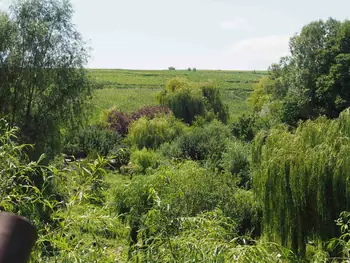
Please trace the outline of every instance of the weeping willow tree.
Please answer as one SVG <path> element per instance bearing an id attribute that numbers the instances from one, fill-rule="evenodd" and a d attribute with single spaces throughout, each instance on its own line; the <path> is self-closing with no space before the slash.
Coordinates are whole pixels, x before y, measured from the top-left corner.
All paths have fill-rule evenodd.
<path id="1" fill-rule="evenodd" d="M 302 256 L 305 252 L 306 244 L 309 239 L 316 239 L 326 240 L 338 234 L 338 230 L 334 222 L 342 211 L 349 210 L 350 206 L 350 110 L 346 109 L 337 120 L 328 120 L 324 116 L 314 121 L 307 121 L 299 125 L 295 132 L 291 133 L 285 128 L 276 128 L 271 130 L 269 135 L 259 134 L 255 139 L 253 143 L 252 159 L 254 172 L 253 185 L 255 193 L 262 203 L 263 215 L 263 231 L 271 239 L 291 248 L 295 252 Z"/>

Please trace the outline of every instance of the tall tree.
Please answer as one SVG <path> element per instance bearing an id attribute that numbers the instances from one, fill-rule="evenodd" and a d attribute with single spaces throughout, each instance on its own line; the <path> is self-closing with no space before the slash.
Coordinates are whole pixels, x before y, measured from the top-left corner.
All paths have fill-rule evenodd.
<path id="1" fill-rule="evenodd" d="M 298 120 L 314 119 L 321 115 L 326 115 L 327 117 L 334 118 L 338 117 L 340 112 L 350 106 L 350 21 L 346 20 L 342 22 L 330 18 L 326 21 L 315 21 L 303 27 L 301 33 L 291 38 L 290 43 L 290 56 L 281 59 L 280 64 L 275 64 L 270 67 L 269 84 L 264 90 L 271 102 L 280 101 L 281 111 L 280 110 L 282 120 L 290 124 L 296 124 Z M 259 88 L 255 93 L 262 92 Z"/>
<path id="2" fill-rule="evenodd" d="M 86 107 L 86 101 L 91 92 L 87 75 L 84 66 L 87 61 L 88 53 L 80 33 L 76 29 L 72 21 L 73 10 L 69 0 L 29 0 L 25 1 L 18 1 L 10 7 L 9 12 L 0 15 L 0 116 L 7 118 L 11 124 L 19 126 L 21 132 L 21 136 L 24 141 L 36 144 L 35 148 L 38 152 L 43 151 L 49 154 L 55 153 L 59 149 L 61 129 L 79 124 L 80 117 Z"/>
<path id="3" fill-rule="evenodd" d="M 253 167 L 253 188 L 257 198 L 261 201 L 263 213 L 263 231 L 271 238 L 285 246 L 289 247 L 301 255 L 305 255 L 307 240 L 320 239 L 326 241 L 331 237 L 337 236 L 339 230 L 334 222 L 342 211 L 349 211 L 350 205 L 350 108 L 341 113 L 339 119 L 330 120 L 323 116 L 314 121 L 308 121 L 300 124 L 296 130 L 292 133 L 283 128 L 277 128 L 270 130 L 269 135 L 259 134 L 253 141 L 252 159 Z"/>

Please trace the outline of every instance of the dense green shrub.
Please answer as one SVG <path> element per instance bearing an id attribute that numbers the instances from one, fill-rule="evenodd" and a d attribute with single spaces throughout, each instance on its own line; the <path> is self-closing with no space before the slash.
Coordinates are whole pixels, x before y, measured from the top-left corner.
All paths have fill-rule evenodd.
<path id="1" fill-rule="evenodd" d="M 223 123 L 227 123 L 229 116 L 228 106 L 224 104 L 221 98 L 220 90 L 215 86 L 212 84 L 205 84 L 200 86 L 201 89 L 206 100 L 207 106 L 206 105 L 207 111 L 213 111 L 217 116 L 218 120 L 222 121 Z"/>
<path id="2" fill-rule="evenodd" d="M 213 162 L 214 164 L 220 160 L 223 152 L 224 152 L 227 142 L 230 136 L 229 128 L 216 120 L 215 120 L 210 123 L 203 126 L 194 126 L 189 130 L 185 133 L 179 137 L 171 144 L 164 145 L 162 148 L 162 151 L 165 156 L 176 158 L 197 160 L 202 161 L 207 160 Z"/>
<path id="3" fill-rule="evenodd" d="M 340 233 L 341 233 L 340 237 L 336 237 L 331 239 L 327 246 L 328 250 L 335 254 L 336 258 L 340 258 L 349 259 L 350 257 L 350 241 L 349 237 L 350 233 L 350 213 L 346 211 L 345 211 L 340 214 L 340 217 L 336 220 L 336 224 L 340 229 Z M 326 252 L 324 258 L 326 259 L 323 261 L 330 260 L 329 256 Z"/>
<path id="4" fill-rule="evenodd" d="M 106 262 L 114 262 L 113 254 L 111 249 L 101 249 L 109 243 L 117 241 L 122 247 L 123 243 L 116 240 L 118 236 L 126 239 L 125 233 L 118 218 L 110 215 L 105 207 L 96 207 L 91 204 L 101 204 L 104 198 L 105 184 L 102 179 L 105 172 L 102 168 L 108 163 L 101 158 L 92 163 L 72 163 L 63 167 L 57 168 L 53 166 L 43 166 L 39 161 L 29 161 L 23 150 L 30 146 L 16 144 L 16 128 L 12 128 L 0 120 L 0 166 L 1 170 L 0 193 L 0 203 L 1 211 L 11 212 L 25 217 L 34 224 L 38 232 L 38 239 L 32 253 L 30 262 L 88 262 L 102 260 Z M 39 175 L 41 180 L 38 184 Z"/>
<path id="5" fill-rule="evenodd" d="M 243 233 L 254 229 L 258 213 L 252 193 L 248 191 L 236 188 L 236 181 L 231 175 L 223 174 L 217 175 L 212 173 L 193 162 L 185 162 L 174 167 L 164 166 L 159 168 L 159 171 L 151 175 L 144 177 L 135 177 L 129 185 L 115 190 L 115 199 L 117 211 L 122 214 L 127 215 L 130 221 L 130 226 L 134 229 L 131 233 L 135 242 L 137 238 L 137 230 L 147 226 L 147 221 L 149 218 L 148 212 L 152 209 L 157 209 L 161 206 L 163 216 L 167 219 L 158 223 L 156 229 L 148 229 L 148 234 L 162 231 L 163 227 L 167 226 L 168 230 L 175 235 L 179 231 L 178 227 L 179 219 L 188 216 L 195 216 L 206 211 L 211 211 L 218 207 L 222 210 L 225 216 L 229 217 L 237 223 L 237 229 Z"/>
<path id="6" fill-rule="evenodd" d="M 158 154 L 151 150 L 146 150 L 148 149 L 144 148 L 141 150 L 137 150 L 132 152 L 130 159 L 131 163 L 135 164 L 136 166 L 136 171 L 137 171 L 141 173 L 145 173 L 149 167 L 153 169 L 157 168 L 160 162 L 160 157 Z"/>
<path id="7" fill-rule="evenodd" d="M 55 193 L 52 186 L 49 169 L 41 165 L 44 156 L 42 155 L 40 159 L 36 161 L 30 161 L 25 152 L 32 145 L 21 145 L 17 143 L 17 139 L 18 128 L 12 128 L 5 120 L 0 119 L 0 174 L 1 178 L 0 183 L 0 207 L 1 211 L 12 212 L 26 217 L 34 222 L 39 226 L 44 221 L 48 222 L 52 211 L 48 205 Z M 47 204 L 43 201 L 47 197 Z"/>
<path id="8" fill-rule="evenodd" d="M 247 115 L 243 115 L 239 117 L 237 121 L 232 123 L 231 126 L 232 134 L 236 137 L 243 140 L 247 141 L 251 141 L 254 137 L 258 130 L 256 117 L 254 115 L 250 115 L 246 116 Z"/>
<path id="9" fill-rule="evenodd" d="M 42 200 L 45 203 L 53 210 L 52 218 L 56 224 L 46 224 L 39 228 L 39 238 L 32 256 L 32 262 L 72 262 L 76 263 L 85 262 L 96 262 L 101 260 L 104 262 L 114 262 L 116 257 L 116 252 L 114 248 L 127 245 L 126 238 L 127 232 L 116 215 L 111 213 L 110 208 L 105 205 L 107 184 L 105 180 L 106 172 L 104 168 L 109 165 L 108 159 L 98 158 L 92 163 L 87 161 L 77 162 L 72 162 L 63 169 L 58 169 L 52 166 L 49 167 L 52 172 L 51 176 L 53 179 L 56 189 L 62 194 L 62 198 L 56 201 Z M 118 253 L 118 258 L 123 259 L 122 253 Z"/>
<path id="10" fill-rule="evenodd" d="M 132 253 L 132 262 L 202 262 L 215 262 L 219 263 L 231 262 L 252 263 L 263 262 L 267 263 L 284 262 L 292 262 L 293 256 L 289 250 L 275 244 L 264 242 L 257 242 L 246 236 L 243 238 L 239 237 L 236 228 L 236 223 L 231 219 L 225 216 L 220 209 L 201 213 L 196 216 L 185 216 L 176 219 L 178 230 L 175 234 L 165 227 L 160 233 L 156 233 L 150 238 L 142 241 L 148 245 L 143 249 L 135 249 Z M 149 233 L 149 229 L 158 229 L 163 220 L 167 221 L 163 212 L 164 207 L 160 206 L 156 207 L 148 212 L 147 228 L 141 229 L 139 236 L 143 236 L 144 231 Z"/>
<path id="11" fill-rule="evenodd" d="M 337 235 L 339 231 L 333 223 L 342 211 L 348 211 L 350 207 L 350 188 L 349 184 L 350 166 L 350 110 L 345 110 L 337 120 L 329 120 L 324 117 L 303 123 L 292 133 L 285 128 L 273 129 L 268 134 L 258 134 L 254 140 L 252 155 L 253 171 L 253 184 L 257 198 L 261 200 L 264 214 L 263 227 L 265 233 L 276 240 L 280 240 L 282 245 L 288 246 L 297 253 L 304 255 L 308 239 L 317 238 L 326 240 Z"/>
<path id="12" fill-rule="evenodd" d="M 89 126 L 84 128 L 81 128 L 77 131 L 72 132 L 67 135 L 64 139 L 64 145 L 63 152 L 69 155 L 75 156 L 77 158 L 85 157 L 91 154 L 97 154 L 101 155 L 106 156 L 114 149 L 118 148 L 123 147 L 122 143 L 122 139 L 120 135 L 112 131 L 106 130 L 99 126 Z"/>
<path id="13" fill-rule="evenodd" d="M 233 175 L 239 176 L 240 180 L 239 186 L 246 187 L 250 188 L 251 184 L 250 180 L 251 178 L 250 172 L 249 151 L 249 145 L 241 141 L 235 140 L 237 141 L 229 141 L 226 146 L 226 148 L 222 156 L 221 166 L 225 171 L 229 172 Z"/>
<path id="14" fill-rule="evenodd" d="M 224 105 L 221 99 L 219 90 L 213 84 L 202 84 L 192 83 L 180 78 L 170 79 L 163 91 L 159 94 L 158 99 L 161 105 L 169 107 L 176 117 L 191 125 L 197 116 L 204 116 L 207 112 L 212 111 L 216 114 L 218 119 L 225 123 L 228 121 L 228 107 Z"/>
<path id="15" fill-rule="evenodd" d="M 131 154 L 131 150 L 127 147 L 115 147 L 109 152 L 110 162 L 110 167 L 116 169 L 121 170 L 121 168 L 129 163 Z"/>
<path id="16" fill-rule="evenodd" d="M 203 97 L 202 92 L 198 86 L 194 85 L 190 85 L 186 80 L 177 78 L 175 79 L 171 79 L 167 84 L 165 88 L 158 97 L 160 104 L 169 107 L 172 111 L 176 117 L 181 119 L 185 122 L 191 124 L 194 120 L 197 115 L 205 115 L 205 102 Z"/>
<path id="17" fill-rule="evenodd" d="M 178 136 L 184 132 L 185 126 L 184 124 L 177 120 L 172 116 L 159 116 L 155 118 L 150 120 L 145 117 L 140 118 L 132 124 L 129 131 L 128 140 L 132 146 L 136 146 L 137 148 L 141 149 L 145 147 L 149 149 L 155 149 L 159 147 L 162 143 L 169 142 L 173 140 Z"/>

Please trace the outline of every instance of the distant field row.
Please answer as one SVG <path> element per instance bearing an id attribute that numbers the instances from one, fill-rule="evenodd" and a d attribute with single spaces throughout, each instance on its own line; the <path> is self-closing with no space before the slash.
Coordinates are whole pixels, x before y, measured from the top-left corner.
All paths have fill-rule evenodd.
<path id="1" fill-rule="evenodd" d="M 157 104 L 156 95 L 165 85 L 169 79 L 176 77 L 181 77 L 196 82 L 212 81 L 221 89 L 224 102 L 228 104 L 231 116 L 233 119 L 240 115 L 248 110 L 248 106 L 246 100 L 253 88 L 253 84 L 259 81 L 260 78 L 267 74 L 266 72 L 257 71 L 219 71 L 199 70 L 195 71 L 179 70 L 174 71 L 166 70 L 156 70 L 150 71 L 134 70 L 91 69 L 90 73 L 96 82 L 98 88 L 92 102 L 95 109 L 91 122 L 93 123 L 97 121 L 102 110 L 115 106 L 120 110 L 129 112 L 134 111 L 145 105 L 153 105 Z"/>

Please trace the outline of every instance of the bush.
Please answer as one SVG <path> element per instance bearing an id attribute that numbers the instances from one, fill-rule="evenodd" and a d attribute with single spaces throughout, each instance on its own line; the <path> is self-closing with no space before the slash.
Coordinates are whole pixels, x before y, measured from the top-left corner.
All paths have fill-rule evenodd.
<path id="1" fill-rule="evenodd" d="M 176 70 L 175 67 L 168 67 L 168 70 L 172 70 L 170 71 L 175 70 Z"/>
<path id="2" fill-rule="evenodd" d="M 221 164 L 221 168 L 233 175 L 237 175 L 240 177 L 240 181 L 239 186 L 249 188 L 251 187 L 251 181 L 249 155 L 249 145 L 237 140 L 238 141 L 229 141 L 226 146 L 226 148 L 222 156 Z"/>
<path id="3" fill-rule="evenodd" d="M 135 112 L 129 114 L 118 110 L 114 107 L 101 113 L 100 121 L 103 126 L 107 129 L 111 130 L 123 136 L 126 136 L 129 130 L 130 125 L 135 121 L 142 117 L 144 117 L 148 119 L 152 119 L 156 116 L 160 114 L 168 115 L 171 114 L 171 110 L 169 108 L 162 106 L 146 106 L 141 108 Z"/>
<path id="4" fill-rule="evenodd" d="M 140 118 L 131 125 L 128 137 L 128 141 L 139 149 L 145 148 L 150 149 L 155 149 L 159 147 L 162 143 L 171 141 L 184 132 L 185 125 L 178 121 L 172 116 L 159 116 L 151 120 L 149 120 L 144 117 Z"/>
<path id="5" fill-rule="evenodd" d="M 131 124 L 132 120 L 132 119 L 129 115 L 129 114 L 122 112 L 113 107 L 114 108 L 112 108 L 106 112 L 104 112 L 101 118 L 103 118 L 101 122 L 106 126 L 106 128 L 119 134 L 123 136 L 125 136 L 128 132 L 129 125 Z"/>
<path id="6" fill-rule="evenodd" d="M 193 217 L 203 212 L 212 211 L 218 208 L 222 211 L 224 216 L 231 218 L 237 225 L 237 230 L 243 233 L 254 230 L 258 214 L 253 195 L 250 191 L 239 189 L 235 186 L 236 181 L 232 176 L 223 174 L 218 175 L 210 172 L 191 161 L 174 166 L 161 166 L 157 172 L 146 177 L 135 177 L 129 185 L 115 190 L 115 200 L 118 213 L 123 214 L 129 218 L 131 227 L 134 228 L 134 233 L 137 233 L 139 228 L 145 230 L 142 240 L 146 240 L 152 234 L 162 231 L 166 228 L 168 233 L 175 235 L 179 232 L 179 224 L 183 217 Z M 157 210 L 161 215 L 163 219 L 159 221 L 151 227 L 149 223 L 157 215 L 149 213 L 152 210 Z M 135 241 L 137 241 L 137 234 L 134 235 Z"/>
<path id="7" fill-rule="evenodd" d="M 110 163 L 110 167 L 117 169 L 120 171 L 122 167 L 123 166 L 127 165 L 129 162 L 131 153 L 129 148 L 125 147 L 121 148 L 116 147 L 110 151 L 110 159 L 111 157 Z"/>
<path id="8" fill-rule="evenodd" d="M 142 117 L 146 117 L 148 119 L 152 119 L 161 114 L 165 115 L 169 115 L 172 114 L 171 110 L 168 108 L 164 106 L 146 106 L 142 108 L 141 108 L 137 111 L 133 113 L 132 112 L 131 118 L 133 121 L 137 120 Z"/>
<path id="9" fill-rule="evenodd" d="M 106 156 L 115 148 L 122 147 L 122 144 L 120 135 L 112 131 L 105 130 L 105 129 L 99 126 L 89 126 L 85 128 L 81 128 L 77 131 L 72 132 L 64 138 L 64 147 L 63 152 L 69 155 L 71 155 L 77 158 L 84 158 L 91 154 L 97 154 L 101 155 Z"/>
<path id="10" fill-rule="evenodd" d="M 191 85 L 183 79 L 176 78 L 169 81 L 164 89 L 161 93 L 158 98 L 160 104 L 166 106 L 170 108 L 176 117 L 181 119 L 191 125 L 197 115 L 205 115 L 205 101 L 202 92 L 199 87 L 195 85 Z"/>
<path id="11" fill-rule="evenodd" d="M 205 116 L 209 111 L 213 111 L 222 122 L 226 123 L 228 119 L 228 107 L 222 103 L 219 90 L 211 84 L 199 84 L 191 83 L 183 79 L 175 78 L 169 81 L 163 91 L 159 94 L 158 99 L 161 105 L 169 107 L 176 117 L 191 125 L 197 116 Z"/>
<path id="12" fill-rule="evenodd" d="M 228 106 L 223 103 L 221 99 L 221 97 L 220 90 L 216 87 L 211 84 L 206 84 L 201 86 L 202 91 L 207 103 L 207 111 L 213 111 L 217 116 L 218 120 L 226 124 L 229 118 L 229 113 Z"/>
<path id="13" fill-rule="evenodd" d="M 164 155 L 175 158 L 187 159 L 203 161 L 209 161 L 215 164 L 220 160 L 223 152 L 224 152 L 226 144 L 230 135 L 229 129 L 224 125 L 215 119 L 214 121 L 201 127 L 197 126 L 192 127 L 190 130 L 178 138 L 171 144 L 165 145 L 161 148 Z"/>
<path id="14" fill-rule="evenodd" d="M 191 68 L 189 66 L 188 71 L 191 71 Z"/>
<path id="15" fill-rule="evenodd" d="M 253 115 L 243 115 L 239 117 L 237 121 L 232 123 L 231 126 L 231 130 L 233 135 L 238 138 L 242 140 L 248 141 L 252 141 L 253 140 L 255 135 L 259 130 L 259 126 L 257 123 L 257 119 L 258 118 Z"/>
<path id="16" fill-rule="evenodd" d="M 158 154 L 151 150 L 146 150 L 148 149 L 144 148 L 141 150 L 137 150 L 133 152 L 132 151 L 131 157 L 130 159 L 131 163 L 136 165 L 136 171 L 137 171 L 141 173 L 146 173 L 147 169 L 149 168 L 153 169 L 157 168 L 160 162 L 160 157 Z"/>

